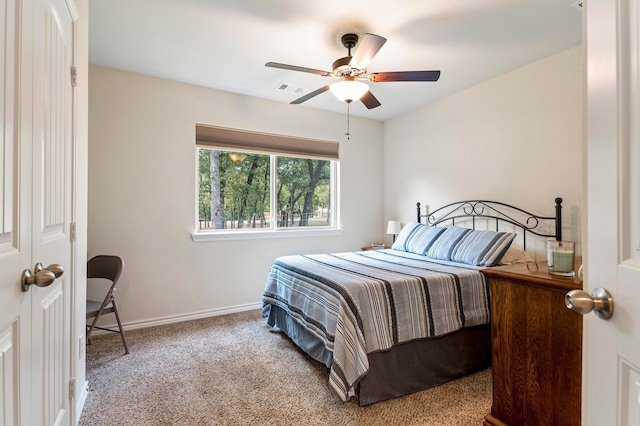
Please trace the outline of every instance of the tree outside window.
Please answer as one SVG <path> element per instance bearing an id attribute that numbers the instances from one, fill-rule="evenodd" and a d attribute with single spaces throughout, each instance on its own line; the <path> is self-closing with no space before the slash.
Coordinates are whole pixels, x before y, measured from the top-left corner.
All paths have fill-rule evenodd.
<path id="1" fill-rule="evenodd" d="M 336 161 L 230 151 L 205 148 L 197 148 L 199 169 L 199 199 L 198 208 L 199 230 L 233 230 L 326 227 L 334 226 L 332 202 Z"/>

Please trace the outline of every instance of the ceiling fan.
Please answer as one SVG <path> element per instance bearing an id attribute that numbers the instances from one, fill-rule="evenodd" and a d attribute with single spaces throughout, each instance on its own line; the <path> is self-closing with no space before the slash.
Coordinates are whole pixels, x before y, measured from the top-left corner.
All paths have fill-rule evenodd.
<path id="1" fill-rule="evenodd" d="M 341 40 L 343 46 L 348 49 L 348 55 L 335 61 L 332 66 L 332 71 L 327 71 L 273 62 L 269 62 L 264 65 L 270 67 L 315 74 L 325 77 L 340 78 L 339 82 L 329 84 L 305 95 L 291 102 L 291 104 L 300 104 L 312 98 L 329 90 L 341 100 L 350 103 L 359 99 L 369 110 L 382 105 L 371 92 L 368 85 L 358 80 L 364 79 L 374 83 L 381 82 L 424 81 L 437 81 L 440 76 L 440 71 L 412 71 L 382 72 L 367 74 L 367 66 L 387 40 L 383 37 L 368 33 L 364 34 L 354 55 L 351 54 L 351 49 L 355 47 L 359 39 L 357 34 L 350 33 L 342 35 Z"/>

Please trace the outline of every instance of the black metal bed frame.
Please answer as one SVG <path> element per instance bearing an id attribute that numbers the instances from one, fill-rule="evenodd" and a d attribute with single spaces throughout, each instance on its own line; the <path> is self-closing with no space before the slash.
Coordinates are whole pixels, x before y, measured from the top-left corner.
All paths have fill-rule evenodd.
<path id="1" fill-rule="evenodd" d="M 523 248 L 526 249 L 526 238 L 527 232 L 542 237 L 552 237 L 558 240 L 562 240 L 562 198 L 558 197 L 555 200 L 555 216 L 544 216 L 536 215 L 520 208 L 505 203 L 487 200 L 467 200 L 451 203 L 439 208 L 428 214 L 421 214 L 421 204 L 417 202 L 417 221 L 422 224 L 422 218 L 426 218 L 426 224 L 433 226 L 448 222 L 453 226 L 457 219 L 463 219 L 466 223 L 470 218 L 474 230 L 477 218 L 495 220 L 497 232 L 501 222 L 508 223 L 523 230 Z M 546 233 L 539 231 L 545 223 L 555 223 L 555 234 Z M 516 215 L 522 217 L 522 219 L 516 219 Z"/>

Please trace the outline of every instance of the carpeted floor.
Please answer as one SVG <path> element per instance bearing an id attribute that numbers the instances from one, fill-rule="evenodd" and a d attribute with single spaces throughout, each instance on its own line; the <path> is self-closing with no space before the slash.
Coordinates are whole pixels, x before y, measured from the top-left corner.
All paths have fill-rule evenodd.
<path id="1" fill-rule="evenodd" d="M 488 369 L 432 389 L 361 408 L 354 399 L 346 403 L 341 401 L 328 385 L 328 369 L 300 352 L 284 335 L 271 330 L 258 310 L 127 332 L 127 337 L 131 353 L 125 356 L 119 334 L 93 336 L 91 345 L 87 346 L 87 379 L 89 383 L 89 393 L 79 425 L 379 425 L 480 425 L 491 407 L 491 370 Z"/>

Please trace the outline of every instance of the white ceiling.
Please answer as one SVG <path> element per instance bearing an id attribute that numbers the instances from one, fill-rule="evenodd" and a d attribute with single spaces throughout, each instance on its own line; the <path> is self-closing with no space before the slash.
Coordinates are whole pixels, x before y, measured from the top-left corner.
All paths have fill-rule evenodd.
<path id="1" fill-rule="evenodd" d="M 580 44 L 582 13 L 571 0 L 333 0 L 314 1 L 292 0 L 90 0 L 89 63 L 287 103 L 299 98 L 299 94 L 275 90 L 282 82 L 309 92 L 335 81 L 329 77 L 264 67 L 270 61 L 330 71 L 332 62 L 348 53 L 339 40 L 344 33 L 374 33 L 388 40 L 368 66 L 368 72 L 420 70 L 441 70 L 442 74 L 438 82 L 402 82 L 370 83 L 371 91 L 383 105 L 368 111 L 360 101 L 351 105 L 350 114 L 377 120 L 385 120 L 478 83 Z M 328 91 L 294 108 L 307 107 L 346 113 L 346 104 L 339 101 Z"/>

